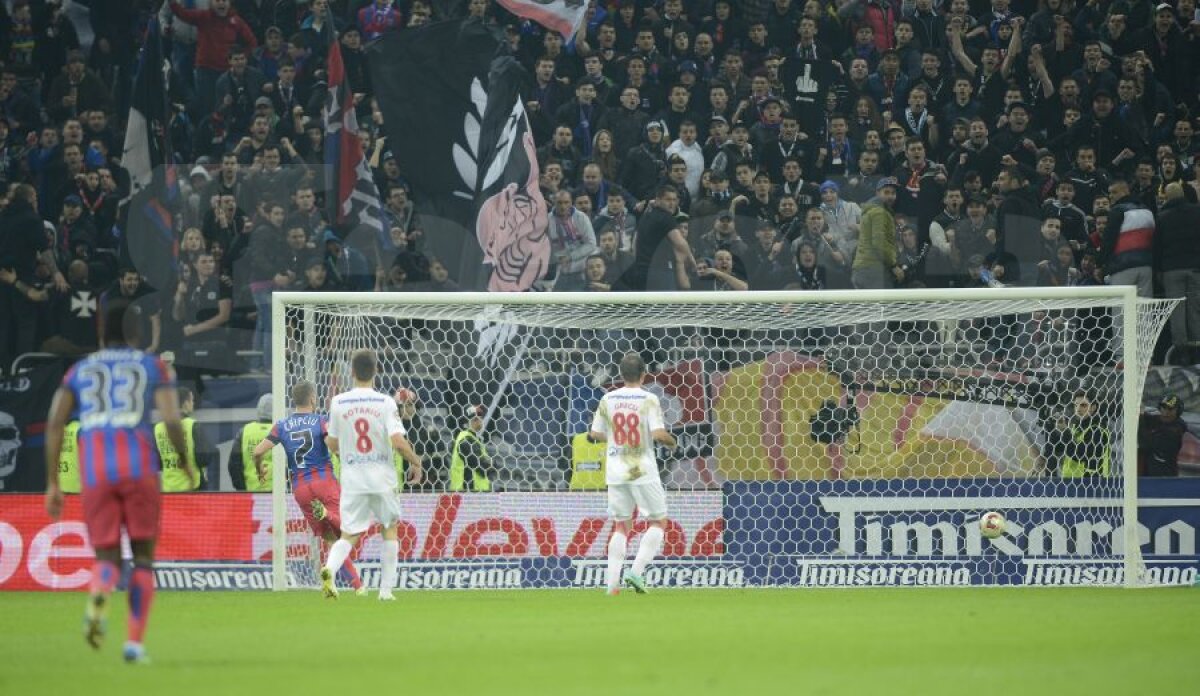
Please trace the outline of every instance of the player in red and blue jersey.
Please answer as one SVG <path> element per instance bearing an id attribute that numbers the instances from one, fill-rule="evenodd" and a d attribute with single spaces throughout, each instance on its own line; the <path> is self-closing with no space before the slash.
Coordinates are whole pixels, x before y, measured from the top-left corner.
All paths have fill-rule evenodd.
<path id="1" fill-rule="evenodd" d="M 267 475 L 263 460 L 275 445 L 281 445 L 285 450 L 289 486 L 313 533 L 324 541 L 326 547 L 341 537 L 340 514 L 340 486 L 335 476 L 330 454 L 324 440 L 328 433 L 327 418 L 315 412 L 316 390 L 312 383 L 304 381 L 296 384 L 291 388 L 292 415 L 275 423 L 267 437 L 255 447 L 253 455 L 260 480 L 264 482 Z M 356 593 L 365 593 L 361 579 L 351 559 L 347 558 L 342 567 Z"/>
<path id="2" fill-rule="evenodd" d="M 160 462 L 150 418 L 153 407 L 158 409 L 176 452 L 186 452 L 173 371 L 160 359 L 129 347 L 139 341 L 136 317 L 127 311 L 129 302 L 115 301 L 105 308 L 106 335 L 103 348 L 79 362 L 67 372 L 51 406 L 46 432 L 47 512 L 56 520 L 62 513 L 63 495 L 57 474 L 64 427 L 72 419 L 80 421 L 77 449 L 83 487 L 82 505 L 89 538 L 96 554 L 85 615 L 85 640 L 98 650 L 104 637 L 106 608 L 120 575 L 120 539 L 123 526 L 131 541 L 134 565 L 129 584 L 128 636 L 122 656 L 131 663 L 147 662 L 142 642 L 154 594 L 153 561 L 160 516 Z M 189 477 L 196 478 L 195 464 L 183 456 L 181 464 Z"/>

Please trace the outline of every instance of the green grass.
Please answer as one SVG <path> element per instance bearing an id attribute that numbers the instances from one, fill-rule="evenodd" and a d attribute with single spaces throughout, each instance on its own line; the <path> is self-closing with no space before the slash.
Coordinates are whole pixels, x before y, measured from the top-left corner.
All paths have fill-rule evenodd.
<path id="1" fill-rule="evenodd" d="M 1200 589 L 1128 590 L 1111 589 L 799 590 L 667 590 L 610 598 L 597 591 L 401 592 L 391 605 L 346 594 L 336 602 L 323 600 L 318 593 L 158 593 L 148 635 L 149 667 L 129 667 L 119 660 L 124 634 L 124 596 L 119 596 L 109 620 L 109 640 L 99 653 L 86 648 L 80 634 L 83 594 L 0 594 L 0 694 L 206 694 L 529 694 L 673 695 L 678 694 L 1046 694 L 1196 694 L 1200 684 Z"/>

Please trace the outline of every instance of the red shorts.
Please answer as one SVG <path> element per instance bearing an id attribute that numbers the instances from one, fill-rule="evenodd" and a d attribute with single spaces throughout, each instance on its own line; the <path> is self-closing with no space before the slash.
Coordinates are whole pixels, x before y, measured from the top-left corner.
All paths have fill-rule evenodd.
<path id="1" fill-rule="evenodd" d="M 314 534 L 321 537 L 331 534 L 336 538 L 341 536 L 340 515 L 340 487 L 337 481 L 331 477 L 326 479 L 317 479 L 307 482 L 300 482 L 295 485 L 293 491 L 295 499 Z M 324 506 L 326 515 L 323 520 L 317 520 L 313 514 L 311 502 L 318 499 Z"/>
<path id="2" fill-rule="evenodd" d="M 135 480 L 125 480 L 115 483 L 101 483 L 85 488 L 82 493 L 82 504 L 84 517 L 92 547 L 100 549 L 119 547 L 122 525 L 132 541 L 156 540 L 159 532 L 161 502 L 160 481 L 157 476 L 149 476 Z"/>

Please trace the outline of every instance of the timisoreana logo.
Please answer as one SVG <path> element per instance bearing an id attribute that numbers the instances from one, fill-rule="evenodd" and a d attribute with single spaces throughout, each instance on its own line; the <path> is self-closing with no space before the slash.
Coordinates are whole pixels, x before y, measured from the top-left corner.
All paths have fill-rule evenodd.
<path id="1" fill-rule="evenodd" d="M 837 546 L 834 552 L 847 557 L 976 557 L 995 554 L 1020 557 L 1049 557 L 1110 558 L 1123 555 L 1125 536 L 1120 499 L 1108 498 L 1072 498 L 1007 496 L 963 497 L 896 496 L 881 498 L 818 496 L 823 509 L 837 517 Z M 1144 554 L 1157 556 L 1196 556 L 1196 529 L 1180 519 L 1152 529 L 1137 522 L 1136 536 L 1142 540 Z M 1009 518 L 1003 536 L 985 541 L 977 525 L 977 514 L 989 510 L 1004 510 Z M 1139 507 L 1200 507 L 1200 499 L 1142 499 Z"/>
<path id="2" fill-rule="evenodd" d="M 648 585 L 655 587 L 742 587 L 746 584 L 744 570 L 741 563 L 694 559 L 656 561 L 647 568 L 644 577 Z M 577 559 L 571 561 L 571 585 L 575 587 L 599 588 L 605 586 L 607 561 L 602 559 L 592 560 Z"/>

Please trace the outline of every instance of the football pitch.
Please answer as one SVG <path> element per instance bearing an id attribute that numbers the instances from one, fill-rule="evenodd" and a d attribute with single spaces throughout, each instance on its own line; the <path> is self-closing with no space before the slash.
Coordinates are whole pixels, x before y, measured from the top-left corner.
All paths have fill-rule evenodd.
<path id="1" fill-rule="evenodd" d="M 85 646 L 80 631 L 84 595 L 77 593 L 0 593 L 0 694 L 420 694 L 628 695 L 721 694 L 1192 694 L 1200 683 L 1200 589 L 1090 589 L 659 590 L 643 597 L 627 591 L 611 599 L 598 591 L 400 592 L 392 604 L 346 594 L 336 601 L 324 600 L 316 591 L 281 593 L 158 593 L 147 637 L 151 666 L 126 666 L 119 657 L 125 629 L 125 595 L 118 595 L 109 618 L 109 639 L 98 653 Z"/>

